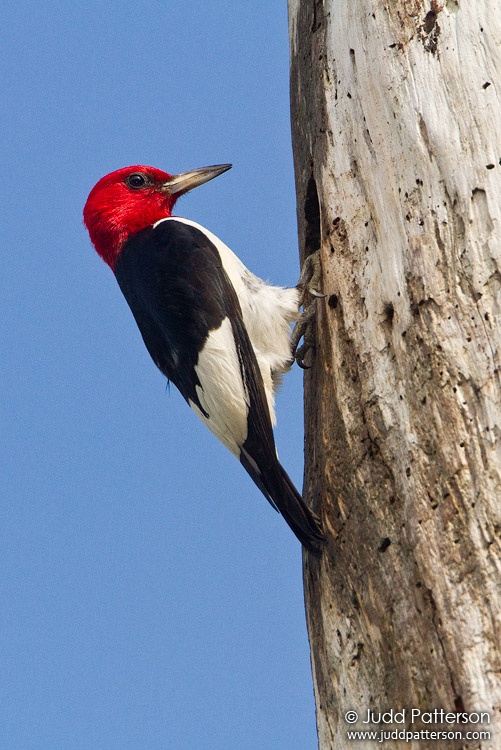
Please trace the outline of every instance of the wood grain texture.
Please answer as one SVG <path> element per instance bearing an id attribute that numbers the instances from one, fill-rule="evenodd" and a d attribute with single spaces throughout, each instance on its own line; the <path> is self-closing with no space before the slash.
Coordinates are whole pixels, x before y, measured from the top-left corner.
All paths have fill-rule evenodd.
<path id="1" fill-rule="evenodd" d="M 316 352 L 305 378 L 306 454 L 305 497 L 322 516 L 329 539 L 328 553 L 319 561 L 305 557 L 305 590 L 321 749 L 358 747 L 346 739 L 345 712 L 410 708 L 489 712 L 491 739 L 474 742 L 444 741 L 439 747 L 501 748 L 501 588 L 500 584 L 501 484 L 501 2 L 494 0 L 426 2 L 419 0 L 289 0 L 291 55 L 291 104 L 300 247 L 306 254 L 321 246 L 325 299 L 319 302 Z M 419 741 L 401 747 L 437 748 L 437 742 Z"/>

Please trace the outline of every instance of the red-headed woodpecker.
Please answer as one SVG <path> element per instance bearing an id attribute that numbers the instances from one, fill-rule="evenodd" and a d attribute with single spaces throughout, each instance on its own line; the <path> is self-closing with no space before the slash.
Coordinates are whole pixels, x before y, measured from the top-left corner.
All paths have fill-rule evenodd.
<path id="1" fill-rule="evenodd" d="M 155 168 L 137 165 L 118 170 L 102 178 L 91 191 L 84 209 L 84 221 L 96 250 L 113 271 L 133 314 L 149 354 L 162 373 L 175 384 L 195 413 L 238 459 L 272 506 L 280 512 L 303 545 L 311 551 L 317 551 L 323 539 L 319 521 L 305 503 L 277 458 L 272 427 L 274 423 L 274 387 L 291 363 L 290 323 L 297 319 L 301 296 L 300 288 L 281 288 L 268 285 L 251 273 L 228 247 L 208 230 L 192 221 L 170 215 L 179 196 L 228 170 L 231 164 L 198 169 L 174 176 Z"/>

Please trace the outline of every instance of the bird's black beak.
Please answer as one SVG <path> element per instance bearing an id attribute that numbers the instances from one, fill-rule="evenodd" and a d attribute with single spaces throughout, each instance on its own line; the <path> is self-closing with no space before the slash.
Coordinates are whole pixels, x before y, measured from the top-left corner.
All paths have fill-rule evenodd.
<path id="1" fill-rule="evenodd" d="M 219 165 L 204 167 L 172 176 L 160 186 L 161 191 L 169 194 L 178 196 L 187 192 L 200 185 L 213 179 L 231 168 L 232 164 Z"/>

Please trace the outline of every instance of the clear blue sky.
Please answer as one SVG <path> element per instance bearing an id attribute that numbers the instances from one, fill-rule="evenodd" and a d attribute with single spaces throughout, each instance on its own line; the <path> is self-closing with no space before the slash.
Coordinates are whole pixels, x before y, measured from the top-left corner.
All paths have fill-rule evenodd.
<path id="1" fill-rule="evenodd" d="M 299 275 L 289 114 L 286 0 L 135 2 L 7 2 L 2 8 L 0 66 L 2 83 L 1 210 L 4 237 L 0 281 L 1 420 L 0 435 L 0 641 L 0 746 L 8 750 L 301 750 L 316 747 L 313 698 L 303 604 L 300 545 L 233 458 L 200 423 L 152 364 L 112 274 L 92 250 L 80 217 L 89 189 L 105 172 L 140 161 L 173 172 L 230 161 L 234 169 L 182 199 L 176 211 L 214 230 L 261 277 L 292 286 Z M 283 464 L 301 488 L 303 454 L 301 372 L 290 373 L 279 397 L 277 443 Z"/>

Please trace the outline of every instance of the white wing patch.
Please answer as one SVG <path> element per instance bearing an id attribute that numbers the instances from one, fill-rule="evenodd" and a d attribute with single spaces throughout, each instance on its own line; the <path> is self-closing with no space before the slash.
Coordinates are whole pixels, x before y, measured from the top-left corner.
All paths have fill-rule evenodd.
<path id="1" fill-rule="evenodd" d="M 275 425 L 274 400 L 274 390 L 280 380 L 280 376 L 290 368 L 291 362 L 290 335 L 290 324 L 299 318 L 299 307 L 300 295 L 298 289 L 277 287 L 266 283 L 250 272 L 240 260 L 218 237 L 202 226 L 190 220 L 178 217 L 169 217 L 159 221 L 177 221 L 194 227 L 204 233 L 218 250 L 223 266 L 235 290 L 241 306 L 243 319 L 261 371 L 272 422 Z"/>
<path id="2" fill-rule="evenodd" d="M 199 355 L 195 370 L 201 385 L 196 387 L 198 397 L 202 407 L 209 416 L 208 419 L 193 402 L 188 402 L 196 414 L 213 433 L 235 456 L 240 457 L 240 449 L 247 437 L 248 398 L 242 380 L 234 338 L 229 318 L 225 318 L 219 328 L 211 331 Z"/>

